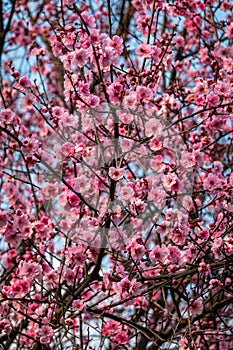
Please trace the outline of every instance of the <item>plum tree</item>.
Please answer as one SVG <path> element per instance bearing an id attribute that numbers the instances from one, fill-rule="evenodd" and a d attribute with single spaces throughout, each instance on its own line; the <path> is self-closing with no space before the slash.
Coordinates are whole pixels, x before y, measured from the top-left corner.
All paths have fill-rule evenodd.
<path id="1" fill-rule="evenodd" d="M 0 349 L 107 349 L 155 350 L 160 349 L 198 349 L 225 350 L 233 347 L 232 321 L 233 313 L 233 217 L 232 196 L 233 192 L 232 149 L 233 47 L 232 1 L 166 0 L 77 1 L 71 0 L 8 0 L 0 2 L 1 107 L 0 112 L 1 169 L 0 224 L 1 243 L 0 292 Z"/>

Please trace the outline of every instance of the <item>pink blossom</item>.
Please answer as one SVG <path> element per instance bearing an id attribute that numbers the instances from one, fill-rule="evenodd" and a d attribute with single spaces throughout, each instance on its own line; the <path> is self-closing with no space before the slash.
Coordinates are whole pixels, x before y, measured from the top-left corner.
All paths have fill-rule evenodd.
<path id="1" fill-rule="evenodd" d="M 31 347 L 33 343 L 33 339 L 37 338 L 36 337 L 36 333 L 34 329 L 30 329 L 30 328 L 27 330 L 25 330 L 25 336 L 21 336 L 20 339 L 20 344 L 23 344 L 25 347 L 25 345 L 30 348 Z"/>
<path id="2" fill-rule="evenodd" d="M 221 181 L 217 176 L 212 173 L 209 173 L 206 179 L 204 180 L 203 185 L 204 189 L 207 190 L 212 191 L 216 189 L 221 186 Z"/>
<path id="3" fill-rule="evenodd" d="M 45 272 L 44 279 L 46 284 L 51 287 L 55 288 L 57 285 L 59 280 L 59 276 L 57 272 L 58 271 L 52 270 L 50 271 L 46 273 Z"/>
<path id="4" fill-rule="evenodd" d="M 150 259 L 153 264 L 164 263 L 165 260 L 167 256 L 168 252 L 166 247 L 163 243 L 162 246 L 156 245 L 152 250 L 149 255 Z"/>
<path id="5" fill-rule="evenodd" d="M 201 106 L 205 106 L 206 104 L 206 100 L 205 96 L 201 95 L 203 96 L 199 96 L 195 99 L 195 103 L 199 106 L 200 105 Z"/>
<path id="6" fill-rule="evenodd" d="M 233 69 L 233 59 L 231 58 L 228 58 L 224 59 L 224 68 L 228 73 L 232 73 Z"/>
<path id="7" fill-rule="evenodd" d="M 170 235 L 172 241 L 176 244 L 180 245 L 184 244 L 186 240 L 186 236 L 184 228 L 180 225 L 178 226 L 180 227 L 174 228 L 175 229 L 171 230 Z"/>
<path id="8" fill-rule="evenodd" d="M 80 300 L 75 300 L 72 305 L 72 307 L 76 310 L 81 311 L 85 311 L 86 309 L 86 303 L 85 305 L 84 301 Z"/>
<path id="9" fill-rule="evenodd" d="M 179 181 L 176 174 L 172 173 L 170 174 L 169 174 L 165 176 L 164 175 L 163 182 L 164 186 L 166 190 L 176 190 L 174 189 L 177 184 L 178 180 Z"/>
<path id="10" fill-rule="evenodd" d="M 10 124 L 14 121 L 16 117 L 14 112 L 13 112 L 9 109 L 4 109 L 0 111 L 0 122 L 4 122 L 6 124 Z"/>
<path id="11" fill-rule="evenodd" d="M 136 297 L 134 300 L 134 307 L 137 309 L 141 309 L 146 310 L 147 306 L 148 306 L 148 302 L 144 296 L 138 296 L 140 297 Z"/>
<path id="12" fill-rule="evenodd" d="M 136 16 L 137 28 L 137 29 L 141 31 L 144 36 L 146 36 L 148 32 L 148 28 L 151 20 L 150 16 L 146 15 L 146 14 L 144 11 Z M 148 45 L 146 44 L 140 44 L 143 45 Z M 143 52 L 142 53 L 143 55 Z"/>
<path id="13" fill-rule="evenodd" d="M 105 323 L 103 323 L 102 330 L 102 334 L 105 336 L 112 336 L 118 334 L 122 328 L 122 325 L 118 322 L 110 319 Z"/>
<path id="14" fill-rule="evenodd" d="M 20 261 L 18 269 L 19 269 L 19 276 L 29 278 L 27 279 L 32 280 L 35 278 L 40 278 L 42 273 L 42 267 L 38 263 L 31 261 L 28 262 L 24 261 Z"/>
<path id="15" fill-rule="evenodd" d="M 219 105 L 220 101 L 220 100 L 219 96 L 214 93 L 215 92 L 209 92 L 211 93 L 207 95 L 208 106 L 211 107 L 217 107 Z"/>
<path id="16" fill-rule="evenodd" d="M 2 233 L 4 241 L 11 244 L 15 247 L 16 246 L 21 242 L 23 238 L 21 233 L 17 231 L 16 227 L 14 227 L 10 224 L 8 223 L 6 227 L 4 232 Z"/>
<path id="17" fill-rule="evenodd" d="M 160 47 L 156 46 L 152 46 L 151 56 L 153 60 L 153 61 L 155 64 L 159 63 L 160 59 L 161 59 L 161 55 L 162 51 Z"/>
<path id="18" fill-rule="evenodd" d="M 26 108 L 27 110 L 31 110 L 34 104 L 35 106 L 36 102 L 36 99 L 34 95 L 30 93 L 28 93 L 22 97 L 22 102 L 20 106 L 22 107 L 20 108 Z"/>
<path id="19" fill-rule="evenodd" d="M 180 161 L 181 165 L 185 167 L 186 169 L 193 168 L 196 164 L 196 155 L 193 151 L 192 153 L 190 152 L 183 152 L 182 155 L 182 157 Z"/>
<path id="20" fill-rule="evenodd" d="M 158 138 L 154 137 L 153 137 L 149 143 L 149 145 L 152 151 L 157 151 L 161 149 L 162 147 L 162 143 Z"/>
<path id="21" fill-rule="evenodd" d="M 143 101 L 148 100 L 152 98 L 153 94 L 151 90 L 151 89 L 148 88 L 144 86 L 138 86 L 136 90 L 136 96 L 138 101 Z"/>
<path id="22" fill-rule="evenodd" d="M 120 187 L 119 192 L 120 196 L 119 194 L 119 199 L 123 200 L 128 201 L 133 198 L 135 193 L 134 194 L 134 190 L 133 187 L 128 184 L 125 185 Z"/>
<path id="23" fill-rule="evenodd" d="M 58 185 L 56 184 L 49 184 L 44 187 L 43 188 L 42 194 L 44 199 L 49 200 L 47 199 L 52 199 L 58 195 Z"/>
<path id="24" fill-rule="evenodd" d="M 128 139 L 122 139 L 120 143 L 122 151 L 125 152 L 129 152 L 131 149 L 133 145 L 133 141 Z"/>
<path id="25" fill-rule="evenodd" d="M 90 191 L 91 189 L 91 185 L 90 181 L 87 181 L 87 177 L 85 175 L 81 175 L 76 178 L 73 179 L 73 188 L 76 192 L 85 193 Z"/>
<path id="26" fill-rule="evenodd" d="M 154 136 L 155 137 L 161 136 L 162 129 L 162 125 L 161 124 L 156 118 L 153 118 L 151 119 L 145 123 L 145 135 L 148 137 Z"/>
<path id="27" fill-rule="evenodd" d="M 175 264 L 179 264 L 181 261 L 181 256 L 182 258 L 181 252 L 179 248 L 175 246 L 173 246 L 169 244 L 167 247 L 168 251 L 168 258 L 171 263 Z"/>
<path id="28" fill-rule="evenodd" d="M 189 350 L 189 346 L 188 339 L 185 337 L 181 337 L 181 338 L 178 343 L 179 347 L 180 350 Z"/>
<path id="29" fill-rule="evenodd" d="M 88 96 L 90 95 L 89 84 L 87 83 L 80 82 L 78 86 L 78 88 L 79 94 L 83 96 L 84 98 L 84 96 Z"/>
<path id="30" fill-rule="evenodd" d="M 130 204 L 130 209 L 134 214 L 138 215 L 138 214 L 143 212 L 145 210 L 146 206 L 144 201 L 139 198 L 135 199 L 132 199 L 131 203 Z"/>
<path id="31" fill-rule="evenodd" d="M 24 138 L 23 142 L 22 140 L 23 147 L 22 145 L 22 150 L 26 155 L 27 153 L 32 155 L 37 152 L 38 148 L 39 148 L 39 144 L 38 140 L 34 139 L 36 138 L 32 138 L 26 137 L 28 138 Z"/>
<path id="32" fill-rule="evenodd" d="M 112 64 L 113 64 L 116 59 L 115 52 L 113 48 L 114 47 L 106 46 L 103 51 L 102 56 L 101 63 L 104 68 L 105 68 L 111 65 Z"/>
<path id="33" fill-rule="evenodd" d="M 108 95 L 109 93 L 109 97 L 111 101 L 112 102 L 119 102 L 121 98 L 123 90 L 123 87 L 121 83 L 119 82 L 114 82 L 116 83 L 112 83 L 107 89 Z"/>
<path id="34" fill-rule="evenodd" d="M 51 326 L 44 325 L 37 331 L 37 335 L 39 336 L 41 344 L 50 344 L 53 338 L 54 334 L 54 332 Z"/>
<path id="35" fill-rule="evenodd" d="M 88 15 L 88 13 L 89 12 L 85 11 L 83 12 L 82 13 L 82 18 L 84 19 L 85 23 L 87 26 L 87 27 L 92 29 L 96 27 L 95 21 L 95 17 L 92 15 Z"/>
<path id="36" fill-rule="evenodd" d="M 233 173 L 232 171 L 229 178 L 229 182 L 230 186 L 232 186 L 233 188 Z"/>
<path id="37" fill-rule="evenodd" d="M 19 298 L 24 296 L 29 292 L 30 288 L 30 284 L 28 280 L 21 280 L 19 281 L 15 279 L 14 278 L 11 282 L 11 290 L 13 294 L 14 297 L 18 297 Z"/>
<path id="38" fill-rule="evenodd" d="M 211 279 L 209 283 L 209 289 L 221 288 L 223 285 L 223 284 L 220 280 L 216 279 Z"/>
<path id="39" fill-rule="evenodd" d="M 68 6 L 72 6 L 75 2 L 75 0 L 64 0 L 64 5 Z"/>
<path id="40" fill-rule="evenodd" d="M 209 238 L 210 234 L 209 230 L 207 229 L 202 229 L 204 230 L 197 231 L 197 234 L 200 239 L 207 240 Z"/>
<path id="41" fill-rule="evenodd" d="M 226 27 L 226 34 L 229 39 L 233 39 L 233 23 L 232 23 Z"/>
<path id="42" fill-rule="evenodd" d="M 71 268 L 67 267 L 65 267 L 62 272 L 62 279 L 64 282 L 65 280 L 68 285 L 73 286 L 75 279 L 75 273 Z"/>
<path id="43" fill-rule="evenodd" d="M 80 48 L 75 50 L 72 56 L 72 61 L 71 61 L 74 66 L 82 67 L 88 62 L 89 58 L 87 50 Z"/>
<path id="44" fill-rule="evenodd" d="M 128 332 L 120 331 L 115 338 L 116 341 L 120 344 L 128 344 L 129 340 L 127 333 Z"/>
<path id="45" fill-rule="evenodd" d="M 24 215 L 21 211 L 21 213 L 16 214 L 14 218 L 14 223 L 15 227 L 18 227 L 19 229 L 23 229 L 24 227 L 29 225 L 29 222 L 28 217 L 25 213 Z"/>
<path id="46" fill-rule="evenodd" d="M 17 252 L 16 249 L 9 249 L 11 250 L 7 250 L 9 251 L 3 255 L 2 260 L 2 265 L 3 265 L 5 269 L 9 269 L 14 266 L 15 258 L 17 256 Z"/>
<path id="47" fill-rule="evenodd" d="M 205 263 L 206 262 L 201 262 L 199 265 L 198 271 L 201 273 L 205 273 L 206 275 L 210 274 L 210 265 Z"/>
<path id="48" fill-rule="evenodd" d="M 200 298 L 193 300 L 190 306 L 189 311 L 192 317 L 194 317 L 201 314 L 202 313 L 204 308 L 203 306 L 203 302 Z"/>
<path id="49" fill-rule="evenodd" d="M 109 170 L 109 175 L 111 178 L 112 179 L 115 181 L 117 181 L 123 178 L 124 172 L 124 168 L 122 168 L 110 167 Z"/>
<path id="50" fill-rule="evenodd" d="M 218 174 L 222 174 L 223 170 L 223 166 L 222 162 L 218 161 L 214 161 L 212 166 L 212 170 L 213 174 L 218 175 Z"/>
<path id="51" fill-rule="evenodd" d="M 97 107 L 99 105 L 100 101 L 99 97 L 94 95 L 90 95 L 87 99 L 87 102 L 90 107 L 93 108 Z"/>
<path id="52" fill-rule="evenodd" d="M 148 196 L 148 200 L 153 201 L 156 206 L 158 209 L 162 209 L 164 207 L 166 200 L 167 194 L 161 187 L 157 186 L 158 187 L 154 187 L 149 191 Z"/>
<path id="53" fill-rule="evenodd" d="M 157 155 L 153 157 L 152 158 L 150 161 L 150 165 L 152 170 L 154 170 L 154 171 L 159 173 L 164 171 L 165 167 L 165 164 L 163 162 L 163 156 L 161 155 Z"/>
<path id="54" fill-rule="evenodd" d="M 2 330 L 5 334 L 10 335 L 11 331 L 12 331 L 12 327 L 10 323 L 7 319 L 4 319 L 0 320 L 0 326 L 1 332 Z"/>
<path id="55" fill-rule="evenodd" d="M 183 36 L 179 36 L 181 35 L 177 36 L 174 38 L 174 43 L 179 47 L 184 47 L 185 42 Z"/>
<path id="56" fill-rule="evenodd" d="M 231 87 L 229 83 L 225 82 L 221 82 L 221 83 L 216 84 L 214 88 L 214 93 L 218 95 L 228 97 L 231 93 Z"/>
<path id="57" fill-rule="evenodd" d="M 52 109 L 52 114 L 54 117 L 59 119 L 62 118 L 65 112 L 66 111 L 62 108 L 58 106 L 54 107 Z"/>
<path id="58" fill-rule="evenodd" d="M 122 52 L 124 47 L 123 46 L 123 42 L 122 38 L 118 37 L 120 36 L 114 35 L 112 39 L 108 42 L 108 45 L 113 48 L 116 53 L 116 54 L 120 55 Z"/>
<path id="59" fill-rule="evenodd" d="M 7 221 L 8 217 L 6 212 L 2 210 L 0 210 L 0 228 L 3 228 L 7 223 Z"/>
<path id="60" fill-rule="evenodd" d="M 17 87 L 20 91 L 25 92 L 28 87 L 30 86 L 30 82 L 27 76 L 22 76 L 16 84 L 15 83 L 16 89 Z"/>
<path id="61" fill-rule="evenodd" d="M 71 207 L 77 207 L 79 205 L 80 201 L 79 197 L 74 193 L 72 193 L 67 196 L 67 201 Z"/>
<path id="62" fill-rule="evenodd" d="M 123 291 L 125 291 L 129 290 L 129 289 L 131 286 L 131 281 L 127 278 L 129 277 L 126 277 L 122 279 L 119 284 Z"/>
<path id="63" fill-rule="evenodd" d="M 143 43 L 142 45 L 141 43 L 135 51 L 139 57 L 150 58 L 151 58 L 151 55 L 152 49 L 150 44 L 147 44 Z"/>
<path id="64" fill-rule="evenodd" d="M 145 247 L 143 245 L 136 243 L 138 242 L 133 242 L 131 246 L 130 247 L 131 254 L 133 258 L 133 259 L 137 260 L 141 260 L 145 253 Z M 128 247 L 127 249 L 129 249 Z"/>
<path id="65" fill-rule="evenodd" d="M 63 144 L 60 149 L 61 153 L 66 157 L 69 157 L 74 155 L 75 149 L 73 144 L 69 142 L 67 142 Z"/>

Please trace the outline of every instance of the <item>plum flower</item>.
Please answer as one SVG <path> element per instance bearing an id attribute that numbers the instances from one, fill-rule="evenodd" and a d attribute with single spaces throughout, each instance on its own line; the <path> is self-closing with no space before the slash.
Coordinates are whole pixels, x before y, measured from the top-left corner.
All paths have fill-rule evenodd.
<path id="1" fill-rule="evenodd" d="M 115 335 L 115 334 L 120 332 L 120 330 L 122 327 L 120 323 L 110 319 L 111 320 L 109 320 L 105 323 L 103 324 L 102 329 L 102 333 L 104 336 Z"/>
<path id="2" fill-rule="evenodd" d="M 45 326 L 43 326 L 38 330 L 37 334 L 40 338 L 40 342 L 43 344 L 49 344 L 51 342 L 54 335 L 54 331 L 53 331 L 52 327 L 44 325 Z"/>
<path id="3" fill-rule="evenodd" d="M 89 59 L 87 50 L 80 48 L 81 49 L 76 49 L 73 55 L 72 60 L 72 64 L 77 66 L 82 67 L 88 62 L 88 58 Z"/>
<path id="4" fill-rule="evenodd" d="M 233 186 L 233 171 L 230 175 L 229 180 L 230 185 Z"/>
<path id="5" fill-rule="evenodd" d="M 164 262 L 167 255 L 168 254 L 166 246 L 163 243 L 162 246 L 156 245 L 152 250 L 149 255 L 150 259 L 153 264 L 155 264 L 159 262 Z"/>
<path id="6" fill-rule="evenodd" d="M 115 338 L 116 341 L 120 344 L 127 344 L 129 340 L 127 333 L 123 331 L 120 331 Z"/>
<path id="7" fill-rule="evenodd" d="M 138 101 L 144 100 L 147 99 L 147 100 L 152 98 L 153 95 L 151 89 L 148 88 L 144 86 L 138 86 L 136 90 L 136 96 Z"/>
<path id="8" fill-rule="evenodd" d="M 79 300 L 75 300 L 72 305 L 72 307 L 76 310 L 80 311 L 84 311 L 86 310 L 86 306 L 84 302 L 85 301 Z"/>
<path id="9" fill-rule="evenodd" d="M 20 91 L 24 93 L 29 86 L 30 86 L 30 82 L 27 76 L 22 76 L 19 80 L 15 85 L 16 88 L 20 90 Z"/>
<path id="10" fill-rule="evenodd" d="M 121 37 L 120 39 L 120 37 L 116 35 L 114 36 L 113 37 L 108 44 L 109 46 L 113 48 L 116 53 L 116 54 L 120 55 L 122 52 L 124 47 L 123 45 L 123 41 Z"/>
<path id="11" fill-rule="evenodd" d="M 4 122 L 6 124 L 10 124 L 15 120 L 15 116 L 14 112 L 13 112 L 9 109 L 5 109 L 0 112 L 1 122 Z"/>
<path id="12" fill-rule="evenodd" d="M 124 186 L 119 189 L 120 196 L 118 197 L 122 200 L 128 201 L 134 197 L 134 190 L 131 186 L 127 185 Z"/>
<path id="13" fill-rule="evenodd" d="M 123 178 L 124 170 L 123 168 L 110 167 L 109 170 L 109 175 L 111 178 L 112 179 L 115 181 L 117 181 Z"/>
<path id="14" fill-rule="evenodd" d="M 180 350 L 188 350 L 189 348 L 188 339 L 184 337 L 182 337 L 179 341 L 178 343 L 179 347 Z"/>
<path id="15" fill-rule="evenodd" d="M 148 44 L 142 43 L 144 44 L 140 44 L 136 50 L 137 51 L 135 51 L 138 56 L 141 57 L 147 58 L 151 58 L 151 55 L 152 49 L 150 44 Z"/>
<path id="16" fill-rule="evenodd" d="M 4 319 L 0 321 L 0 328 L 2 332 L 3 330 L 5 334 L 9 335 L 11 333 L 12 329 L 12 328 L 9 321 L 6 319 Z"/>
<path id="17" fill-rule="evenodd" d="M 151 169 L 159 173 L 163 172 L 165 168 L 165 164 L 163 162 L 163 157 L 160 155 L 158 155 L 154 157 L 150 160 L 150 165 Z"/>
<path id="18" fill-rule="evenodd" d="M 49 184 L 44 187 L 43 186 L 43 190 L 42 192 L 43 198 L 47 200 L 52 199 L 58 195 L 58 184 L 56 183 L 54 184 Z"/>
<path id="19" fill-rule="evenodd" d="M 85 11 L 83 12 L 82 13 L 82 17 L 85 22 L 85 23 L 87 27 L 92 29 L 96 27 L 95 18 L 93 15 L 88 15 L 88 13 L 89 12 Z"/>
<path id="20" fill-rule="evenodd" d="M 22 151 L 26 154 L 32 154 L 36 153 L 39 147 L 39 143 L 37 139 L 33 138 L 26 137 L 22 142 Z"/>
<path id="21" fill-rule="evenodd" d="M 156 137 L 160 135 L 162 130 L 162 126 L 160 122 L 155 118 L 151 119 L 145 123 L 145 135 L 148 137 L 154 136 Z"/>
<path id="22" fill-rule="evenodd" d="M 119 82 L 113 82 L 107 89 L 107 91 L 109 95 L 111 102 L 119 102 L 122 95 L 123 89 L 123 85 Z"/>
<path id="23" fill-rule="evenodd" d="M 68 142 L 65 143 L 61 146 L 60 151 L 65 157 L 73 156 L 75 151 L 74 145 L 72 143 Z"/>
<path id="24" fill-rule="evenodd" d="M 30 280 L 41 277 L 42 269 L 42 267 L 37 263 L 32 261 L 28 262 L 24 261 L 21 261 L 19 264 L 19 276 L 23 276 L 26 277 Z"/>
<path id="25" fill-rule="evenodd" d="M 7 219 L 8 219 L 6 212 L 2 210 L 0 210 L 0 228 L 4 227 L 7 223 Z"/>
<path id="26" fill-rule="evenodd" d="M 226 34 L 229 39 L 233 39 L 233 23 L 232 23 L 226 27 Z"/>
<path id="27" fill-rule="evenodd" d="M 211 93 L 207 96 L 208 106 L 209 107 L 217 107 L 219 105 L 220 101 L 220 100 L 219 96 L 214 93 L 215 92 L 209 92 Z"/>
<path id="28" fill-rule="evenodd" d="M 132 242 L 132 243 L 128 245 L 127 250 L 128 251 L 130 251 L 133 258 L 133 259 L 137 260 L 141 260 L 145 253 L 145 247 L 143 245 L 139 244 L 135 241 Z"/>
<path id="29" fill-rule="evenodd" d="M 75 207 L 79 205 L 80 201 L 77 195 L 73 193 L 69 194 L 67 197 L 67 201 L 71 207 Z"/>
<path id="30" fill-rule="evenodd" d="M 215 175 L 211 173 L 207 175 L 209 176 L 204 180 L 203 185 L 204 189 L 207 190 L 211 191 L 221 186 L 221 182 L 219 178 Z"/>
<path id="31" fill-rule="evenodd" d="M 162 143 L 158 138 L 154 137 L 155 138 L 152 138 L 149 144 L 150 147 L 152 151 L 157 151 L 161 149 L 162 147 Z"/>
<path id="32" fill-rule="evenodd" d="M 195 317 L 196 316 L 202 313 L 203 309 L 203 303 L 201 299 L 199 298 L 195 300 L 194 300 L 191 305 L 189 309 L 191 316 Z"/>

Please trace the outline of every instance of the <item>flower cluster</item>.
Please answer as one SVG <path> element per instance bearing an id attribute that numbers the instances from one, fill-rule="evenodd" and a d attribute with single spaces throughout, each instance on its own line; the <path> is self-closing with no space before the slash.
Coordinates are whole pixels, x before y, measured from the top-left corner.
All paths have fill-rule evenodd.
<path id="1" fill-rule="evenodd" d="M 232 327 L 233 253 L 233 211 L 232 206 L 233 184 L 232 156 L 233 118 L 233 33 L 231 1 L 155 1 L 151 0 L 109 1 L 31 1 L 19 0 L 15 3 L 6 0 L 1 26 L 4 34 L 0 46 L 1 65 L 0 152 L 0 266 L 0 343 L 4 348 L 21 349 L 148 349 L 163 348 L 224 350 L 233 347 Z"/>

